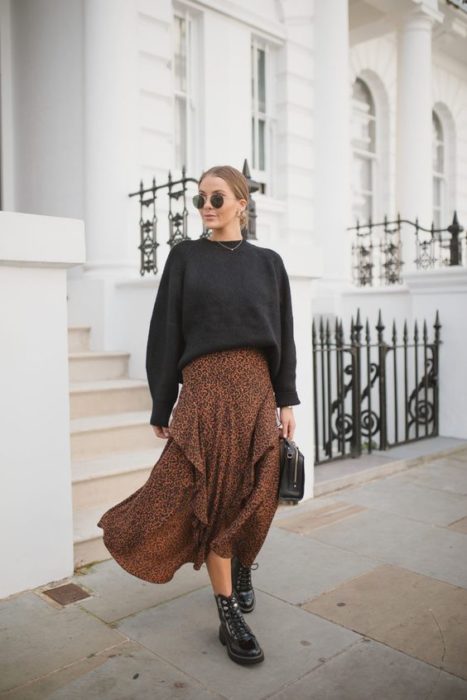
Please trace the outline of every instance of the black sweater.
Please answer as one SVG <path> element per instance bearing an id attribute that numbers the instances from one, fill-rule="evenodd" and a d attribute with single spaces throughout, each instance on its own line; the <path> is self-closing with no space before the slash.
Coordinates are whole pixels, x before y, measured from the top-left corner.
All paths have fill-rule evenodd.
<path id="1" fill-rule="evenodd" d="M 268 363 L 277 406 L 300 404 L 296 389 L 296 350 L 293 335 L 293 319 L 289 279 L 281 256 L 274 250 L 257 246 L 247 240 L 224 243 L 230 248 L 239 247 L 232 251 L 216 242 L 204 238 L 183 240 L 170 249 L 160 280 L 149 329 L 146 358 L 146 368 L 153 405 L 150 421 L 151 425 L 168 426 L 170 414 L 178 396 L 178 384 L 183 383 L 182 368 L 193 359 L 203 354 L 230 348 L 250 346 L 264 348 Z"/>

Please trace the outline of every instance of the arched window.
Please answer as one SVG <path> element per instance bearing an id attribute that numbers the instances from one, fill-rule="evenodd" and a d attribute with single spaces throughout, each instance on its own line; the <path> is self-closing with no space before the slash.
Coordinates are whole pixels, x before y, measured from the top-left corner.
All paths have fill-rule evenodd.
<path id="1" fill-rule="evenodd" d="M 433 109 L 432 114 L 432 132 L 433 162 L 432 166 L 433 170 L 433 221 L 435 228 L 440 228 L 447 225 L 446 218 L 446 164 L 445 141 L 444 130 L 440 118 Z"/>
<path id="2" fill-rule="evenodd" d="M 367 85 L 361 78 L 357 78 L 353 84 L 352 105 L 352 147 L 353 153 L 352 176 L 352 200 L 354 217 L 362 223 L 368 221 L 369 217 L 374 217 L 375 182 L 376 144 L 376 119 L 374 99 Z"/>

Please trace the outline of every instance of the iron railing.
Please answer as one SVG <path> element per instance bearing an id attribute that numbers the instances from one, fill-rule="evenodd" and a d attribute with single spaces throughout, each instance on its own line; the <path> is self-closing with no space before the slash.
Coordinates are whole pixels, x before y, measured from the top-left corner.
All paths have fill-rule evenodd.
<path id="1" fill-rule="evenodd" d="M 402 334 L 398 333 L 393 321 L 390 341 L 386 342 L 381 310 L 376 325 L 376 342 L 372 342 L 369 322 L 361 324 L 359 309 L 355 320 L 351 318 L 349 339 L 345 340 L 342 320 L 335 319 L 333 331 L 329 320 L 324 321 L 322 317 L 312 325 L 313 357 L 315 454 L 315 462 L 319 463 L 339 458 L 360 456 L 364 452 L 370 452 L 438 435 L 438 372 L 440 337 L 440 324 L 438 311 L 435 318 L 433 339 L 429 341 L 426 320 L 421 331 L 416 320 L 413 326 L 413 332 L 410 338 L 407 321 L 403 326 Z"/>
<path id="2" fill-rule="evenodd" d="M 398 215 L 396 220 L 388 221 L 386 216 L 382 222 L 372 222 L 371 217 L 365 225 L 357 221 L 357 226 L 347 227 L 348 231 L 354 232 L 354 239 L 352 245 L 352 255 L 353 261 L 352 270 L 354 283 L 359 286 L 374 286 L 377 282 L 382 286 L 402 283 L 402 269 L 404 265 L 401 235 L 403 224 L 414 229 L 416 257 L 414 261 L 417 269 L 433 269 L 437 267 L 464 265 L 467 258 L 467 236 L 461 237 L 463 228 L 458 221 L 457 212 L 454 212 L 452 223 L 447 228 L 435 228 L 433 223 L 429 229 L 420 225 L 417 218 L 415 222 L 403 219 Z"/>
<path id="3" fill-rule="evenodd" d="M 467 0 L 446 0 L 448 5 L 449 4 L 454 6 L 463 12 L 467 13 Z"/>
<path id="4" fill-rule="evenodd" d="M 158 197 L 164 193 L 168 199 L 168 228 L 169 236 L 166 242 L 171 248 L 183 239 L 191 238 L 188 234 L 189 210 L 188 203 L 194 212 L 191 202 L 191 196 L 196 193 L 198 180 L 186 175 L 185 165 L 182 169 L 182 177 L 174 180 L 169 170 L 167 183 L 157 184 L 155 176 L 150 187 L 145 188 L 141 179 L 139 190 L 129 194 L 129 197 L 139 197 L 139 232 L 140 242 L 138 246 L 140 253 L 140 276 L 149 273 L 157 274 L 158 270 L 157 259 L 157 250 L 160 244 L 158 237 L 160 223 L 158 213 Z M 256 239 L 256 203 L 252 196 L 260 187 L 259 183 L 252 179 L 247 161 L 245 158 L 242 171 L 248 181 L 250 195 L 248 205 L 248 227 L 242 230 L 242 235 L 248 239 Z M 199 237 L 207 236 L 208 229 L 203 229 Z"/>

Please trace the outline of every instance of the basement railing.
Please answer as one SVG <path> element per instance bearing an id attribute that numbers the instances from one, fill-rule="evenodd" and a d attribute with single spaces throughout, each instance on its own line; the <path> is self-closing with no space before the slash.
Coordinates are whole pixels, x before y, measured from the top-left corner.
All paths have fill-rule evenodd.
<path id="1" fill-rule="evenodd" d="M 431 340 L 426 321 L 419 325 L 416 320 L 410 330 L 406 321 L 398 330 L 394 321 L 387 334 L 380 310 L 374 331 L 368 320 L 363 324 L 358 310 L 356 318 L 352 317 L 349 330 L 345 332 L 343 321 L 338 319 L 332 325 L 321 317 L 312 325 L 314 406 L 315 464 L 340 458 L 355 457 L 438 435 L 439 417 L 439 381 L 440 321 L 436 312 Z"/>

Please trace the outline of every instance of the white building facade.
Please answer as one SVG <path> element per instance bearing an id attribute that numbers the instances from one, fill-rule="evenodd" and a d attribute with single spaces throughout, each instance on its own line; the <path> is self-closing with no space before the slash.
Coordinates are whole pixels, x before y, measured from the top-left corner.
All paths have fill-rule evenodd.
<path id="1" fill-rule="evenodd" d="M 296 440 L 308 458 L 306 498 L 313 495 L 314 422 L 311 316 L 349 319 L 359 307 L 374 323 L 379 309 L 391 320 L 431 319 L 439 308 L 445 341 L 441 379 L 451 400 L 441 405 L 440 433 L 467 438 L 467 405 L 451 394 L 458 385 L 467 390 L 467 369 L 459 368 L 456 358 L 467 344 L 467 330 L 460 311 L 467 294 L 467 264 L 424 271 L 416 267 L 415 237 L 410 227 L 401 230 L 403 277 L 398 285 L 359 286 L 355 276 L 351 227 L 360 222 L 391 220 L 397 217 L 446 229 L 456 210 L 459 222 L 467 227 L 467 4 L 458 0 L 187 0 L 0 0 L 0 211 L 60 219 L 68 232 L 71 219 L 84 222 L 83 256 L 74 237 L 69 253 L 61 255 L 60 263 L 66 271 L 67 325 L 77 339 L 69 344 L 71 449 L 66 469 L 72 474 L 73 504 L 69 498 L 66 533 L 74 529 L 75 565 L 105 556 L 93 523 L 107 504 L 111 477 L 113 503 L 145 480 L 154 459 L 154 435 L 148 426 L 149 408 L 144 365 L 148 324 L 161 271 L 169 248 L 169 201 L 162 191 L 157 200 L 157 274 L 140 275 L 140 219 L 152 217 L 131 194 L 144 187 L 186 174 L 195 179 L 211 165 L 230 164 L 242 170 L 246 158 L 252 179 L 256 181 L 257 244 L 275 248 L 283 256 L 291 280 L 298 356 L 297 387 L 302 403 L 296 407 Z M 50 250 L 46 260 L 28 257 L 27 236 L 16 241 L 24 253 L 5 251 L 1 269 L 57 265 Z M 100 352 L 107 362 L 124 362 L 114 375 L 92 370 Z M 201 235 L 200 220 L 188 197 L 188 236 Z M 27 572 L 4 585 L 5 595 L 32 584 Z M 70 573 L 70 558 L 56 570 L 57 552 L 51 552 L 50 572 L 56 577 Z M 10 504 L 21 496 L 19 483 L 8 492 Z M 11 221 L 0 214 L 0 237 Z M 22 416 L 11 429 L 20 440 Z M 136 449 L 152 451 L 135 463 Z M 25 217 L 20 225 L 44 227 Z M 129 389 L 142 395 L 128 404 Z M 106 388 L 91 383 L 106 380 L 115 382 Z M 115 451 L 120 453 L 121 470 L 116 467 Z M 16 357 L 13 345 L 5 366 Z M 25 532 L 17 545 L 28 547 Z M 45 557 L 33 542 L 35 556 Z M 43 465 L 49 460 L 44 443 Z"/>

